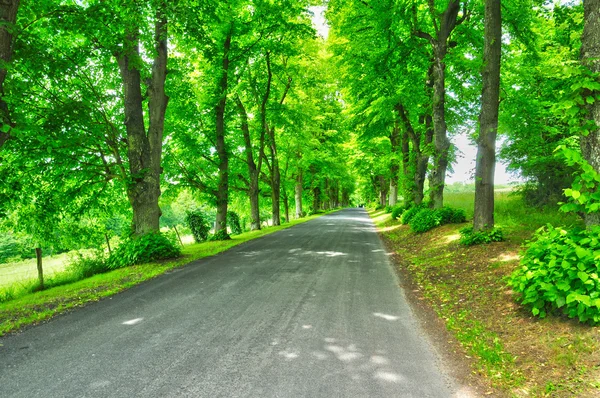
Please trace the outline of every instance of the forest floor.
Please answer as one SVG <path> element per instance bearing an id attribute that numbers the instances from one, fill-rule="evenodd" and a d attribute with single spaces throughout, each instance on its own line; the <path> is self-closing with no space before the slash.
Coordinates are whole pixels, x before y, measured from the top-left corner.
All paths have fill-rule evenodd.
<path id="1" fill-rule="evenodd" d="M 418 308 L 435 313 L 441 319 L 442 329 L 434 340 L 444 340 L 444 347 L 470 364 L 472 371 L 485 386 L 487 396 L 528 397 L 600 397 L 600 330 L 564 317 L 552 316 L 542 319 L 532 316 L 529 310 L 517 303 L 513 291 L 506 285 L 506 279 L 519 264 L 522 245 L 545 220 L 562 225 L 578 221 L 567 216 L 526 209 L 507 196 L 502 196 L 498 207 L 507 211 L 512 208 L 512 217 L 505 217 L 500 210 L 498 220 L 508 238 L 505 242 L 469 247 L 459 245 L 459 229 L 469 224 L 443 226 L 423 234 L 416 234 L 384 212 L 370 212 L 407 288 L 407 293 Z M 466 206 L 468 194 L 446 202 L 455 207 Z"/>

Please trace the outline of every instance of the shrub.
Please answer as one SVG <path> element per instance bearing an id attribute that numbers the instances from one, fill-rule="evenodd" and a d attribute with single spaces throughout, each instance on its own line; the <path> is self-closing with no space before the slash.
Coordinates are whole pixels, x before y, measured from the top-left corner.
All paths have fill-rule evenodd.
<path id="1" fill-rule="evenodd" d="M 387 205 L 384 210 L 386 214 L 390 214 L 392 212 L 393 208 L 392 206 Z"/>
<path id="2" fill-rule="evenodd" d="M 376 212 L 377 211 L 385 209 L 384 208 L 384 206 L 380 204 L 377 204 L 375 207 Z"/>
<path id="3" fill-rule="evenodd" d="M 108 269 L 116 269 L 138 264 L 146 263 L 159 260 L 178 257 L 181 253 L 180 248 L 163 235 L 159 233 L 150 233 L 145 235 L 127 240 L 120 245 L 113 252 L 107 262 Z"/>
<path id="4" fill-rule="evenodd" d="M 208 240 L 208 234 L 210 230 L 210 225 L 205 214 L 199 210 L 187 211 L 185 220 L 187 224 L 192 232 L 195 241 L 198 243 Z"/>
<path id="5" fill-rule="evenodd" d="M 440 219 L 439 212 L 432 209 L 425 208 L 419 210 L 412 218 L 410 222 L 410 227 L 412 231 L 418 233 L 422 233 L 430 230 L 440 225 Z"/>
<path id="6" fill-rule="evenodd" d="M 215 233 L 215 234 L 210 236 L 208 240 L 211 241 L 219 241 L 230 240 L 231 238 L 228 234 L 226 230 L 222 230 Z"/>
<path id="7" fill-rule="evenodd" d="M 485 244 L 493 242 L 500 242 L 504 240 L 503 232 L 500 228 L 495 228 L 490 231 L 483 231 L 475 232 L 472 227 L 465 227 L 460 230 L 460 239 L 459 244 L 466 246 L 471 246 L 481 244 Z"/>
<path id="8" fill-rule="evenodd" d="M 405 210 L 406 211 L 408 207 L 408 206 L 404 204 L 397 204 L 392 210 L 391 215 L 392 219 L 396 220 L 401 217 Z"/>
<path id="9" fill-rule="evenodd" d="M 440 219 L 440 225 L 450 224 L 463 223 L 466 221 L 466 215 L 465 211 L 461 209 L 457 209 L 449 207 L 443 207 L 443 208 L 436 210 Z"/>
<path id="10" fill-rule="evenodd" d="M 66 271 L 78 280 L 90 277 L 94 275 L 106 272 L 110 270 L 108 266 L 106 256 L 101 252 L 99 251 L 90 256 L 85 256 L 79 253 L 77 255 L 66 267 Z"/>
<path id="11" fill-rule="evenodd" d="M 537 231 L 532 241 L 528 243 L 519 268 L 513 272 L 508 282 L 515 292 L 521 293 L 520 302 L 531 306 L 533 315 L 544 317 L 551 311 L 560 311 L 571 318 L 577 317 L 580 321 L 595 324 L 600 323 L 600 279 L 598 273 L 598 262 L 600 246 L 600 227 L 596 226 L 587 231 L 579 229 L 568 231 L 550 225 Z"/>
<path id="12" fill-rule="evenodd" d="M 242 233 L 242 228 L 240 223 L 240 219 L 239 215 L 235 212 L 231 211 L 228 211 L 227 215 L 228 223 L 232 235 L 238 235 Z"/>
<path id="13" fill-rule="evenodd" d="M 402 224 L 407 225 L 408 225 L 414 216 L 421 210 L 427 207 L 424 206 L 426 205 L 420 204 L 422 205 L 417 205 L 410 207 L 402 213 L 401 222 Z"/>

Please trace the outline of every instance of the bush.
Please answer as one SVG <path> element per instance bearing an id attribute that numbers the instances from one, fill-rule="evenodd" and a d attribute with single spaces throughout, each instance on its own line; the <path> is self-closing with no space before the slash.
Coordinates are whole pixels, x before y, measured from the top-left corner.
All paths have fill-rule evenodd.
<path id="1" fill-rule="evenodd" d="M 551 311 L 560 311 L 571 318 L 577 317 L 581 322 L 600 323 L 600 279 L 598 275 L 598 255 L 600 248 L 600 227 L 596 226 L 588 230 L 578 230 L 567 231 L 550 225 L 537 231 L 532 241 L 527 244 L 525 253 L 518 269 L 514 271 L 509 280 L 509 285 L 517 292 L 521 294 L 520 302 L 531 306 L 533 315 L 544 317 Z"/>
<path id="2" fill-rule="evenodd" d="M 121 268 L 137 264 L 148 263 L 154 261 L 165 259 L 178 257 L 181 253 L 180 248 L 163 235 L 159 233 L 150 233 L 145 235 L 127 240 L 117 247 L 110 256 L 107 262 L 107 268 L 112 269 Z"/>
<path id="3" fill-rule="evenodd" d="M 240 219 L 239 215 L 235 212 L 231 211 L 228 211 L 227 215 L 228 223 L 232 235 L 238 235 L 242 233 L 242 228 L 240 224 Z"/>
<path id="4" fill-rule="evenodd" d="M 215 234 L 210 236 L 209 241 L 219 241 L 230 240 L 231 238 L 227 233 L 227 231 L 226 230 L 222 230 L 215 233 Z"/>
<path id="5" fill-rule="evenodd" d="M 91 256 L 85 256 L 77 252 L 77 257 L 70 263 L 66 266 L 66 271 L 78 280 L 90 277 L 94 275 L 106 272 L 110 270 L 107 264 L 107 260 L 105 256 L 102 252 L 98 251 Z"/>
<path id="6" fill-rule="evenodd" d="M 407 209 L 402 213 L 401 222 L 402 224 L 407 225 L 408 225 L 414 216 L 421 210 L 427 208 L 422 204 L 420 205 L 415 205 Z"/>
<path id="7" fill-rule="evenodd" d="M 402 205 L 398 204 L 392 209 L 391 216 L 394 221 L 401 217 L 405 210 L 406 211 L 408 207 L 409 206 L 402 204 Z"/>
<path id="8" fill-rule="evenodd" d="M 500 242 L 504 240 L 503 232 L 500 228 L 495 228 L 490 231 L 483 231 L 475 232 L 472 227 L 465 227 L 460 230 L 460 239 L 459 244 L 466 246 L 471 246 L 481 244 L 485 244 L 495 242 Z"/>
<path id="9" fill-rule="evenodd" d="M 388 214 L 392 213 L 393 207 L 388 205 L 386 205 L 384 210 L 386 214 Z"/>
<path id="10" fill-rule="evenodd" d="M 466 215 L 465 211 L 461 209 L 457 209 L 449 207 L 443 207 L 443 208 L 436 210 L 440 219 L 440 225 L 451 224 L 464 223 L 466 220 Z"/>
<path id="11" fill-rule="evenodd" d="M 440 219 L 439 212 L 432 209 L 425 208 L 418 211 L 412 218 L 410 222 L 410 227 L 412 231 L 418 233 L 422 233 L 430 230 L 440 225 Z"/>
<path id="12" fill-rule="evenodd" d="M 199 210 L 187 211 L 185 220 L 193 235 L 196 243 L 199 243 L 207 240 L 210 229 L 210 225 L 205 214 Z"/>

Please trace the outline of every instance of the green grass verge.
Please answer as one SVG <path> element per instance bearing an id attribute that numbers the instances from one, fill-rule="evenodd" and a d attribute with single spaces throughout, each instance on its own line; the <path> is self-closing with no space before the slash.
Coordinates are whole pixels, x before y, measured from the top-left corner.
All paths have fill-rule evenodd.
<path id="1" fill-rule="evenodd" d="M 22 291 L 19 298 L 19 292 L 11 292 L 17 298 L 0 303 L 0 337 L 8 333 L 16 331 L 26 326 L 38 323 L 56 315 L 115 294 L 163 274 L 168 271 L 185 265 L 196 260 L 217 254 L 248 241 L 312 220 L 328 213 L 323 213 L 292 221 L 283 225 L 245 233 L 235 236 L 231 240 L 223 241 L 207 242 L 185 246 L 182 250 L 182 257 L 175 260 L 138 265 L 113 271 L 77 281 L 68 281 L 68 275 L 57 274 L 55 282 L 62 278 L 66 278 L 61 285 L 39 292 Z"/>

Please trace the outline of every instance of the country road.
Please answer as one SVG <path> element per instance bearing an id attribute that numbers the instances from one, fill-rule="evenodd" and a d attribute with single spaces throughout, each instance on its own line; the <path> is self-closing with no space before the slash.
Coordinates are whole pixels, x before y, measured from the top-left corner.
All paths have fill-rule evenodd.
<path id="1" fill-rule="evenodd" d="M 17 335 L 0 338 L 0 397 L 333 397 L 454 397 L 458 388 L 445 372 L 406 301 L 388 257 L 371 221 L 364 209 L 347 209 L 247 243 L 214 257 L 201 260 L 113 297 L 77 310 Z"/>

